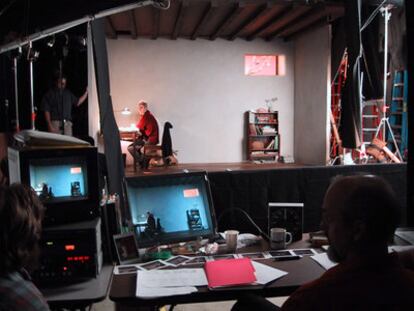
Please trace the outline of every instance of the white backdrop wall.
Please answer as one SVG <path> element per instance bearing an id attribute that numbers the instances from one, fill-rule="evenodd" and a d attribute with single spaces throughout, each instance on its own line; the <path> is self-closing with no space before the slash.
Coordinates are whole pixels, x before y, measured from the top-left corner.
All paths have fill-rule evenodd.
<path id="1" fill-rule="evenodd" d="M 108 55 L 110 72 L 111 92 L 116 118 L 119 126 L 128 126 L 138 119 L 136 103 L 142 98 L 149 103 L 149 108 L 159 121 L 161 141 L 164 121 L 170 121 L 173 125 L 172 133 L 173 149 L 178 151 L 178 158 L 181 163 L 205 163 L 238 162 L 245 159 L 246 134 L 244 112 L 248 110 L 266 106 L 265 99 L 277 97 L 278 101 L 274 103 L 272 108 L 279 111 L 281 150 L 281 155 L 293 155 L 294 87 L 294 55 L 293 44 L 280 41 L 265 42 L 261 40 L 250 42 L 242 40 L 229 41 L 221 40 L 210 41 L 204 40 L 150 40 L 144 39 L 134 40 L 120 38 L 116 40 L 108 40 Z M 244 54 L 286 54 L 286 76 L 261 77 L 253 77 L 244 75 Z M 129 107 L 134 113 L 129 117 L 122 116 L 119 112 L 123 107 Z"/>
<path id="2" fill-rule="evenodd" d="M 294 141 L 295 147 L 296 162 L 304 164 L 325 165 L 329 157 L 329 141 L 330 125 L 329 121 L 330 101 L 330 62 L 331 56 L 330 33 L 330 26 L 326 26 L 305 34 L 298 38 L 295 42 L 295 115 L 294 119 L 295 129 Z"/>

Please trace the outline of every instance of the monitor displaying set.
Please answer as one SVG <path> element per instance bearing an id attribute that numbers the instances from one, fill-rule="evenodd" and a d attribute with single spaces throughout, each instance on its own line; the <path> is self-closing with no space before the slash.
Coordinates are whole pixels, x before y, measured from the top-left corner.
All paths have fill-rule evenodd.
<path id="1" fill-rule="evenodd" d="M 39 197 L 44 203 L 56 201 L 82 200 L 88 197 L 88 171 L 87 164 L 84 157 L 79 157 L 63 158 L 50 158 L 46 161 L 43 159 L 34 159 L 29 162 L 29 167 L 30 185 L 36 192 Z"/>
<path id="2" fill-rule="evenodd" d="M 197 239 L 199 237 L 212 237 L 215 233 L 216 227 L 209 183 L 205 172 L 194 172 L 190 173 L 136 177 L 126 178 L 126 186 L 131 223 L 137 238 L 138 247 L 144 247 L 167 244 Z"/>
<path id="3" fill-rule="evenodd" d="M 54 147 L 33 148 L 8 148 L 8 155 L 9 161 L 10 183 L 17 182 L 29 185 L 35 190 L 42 203 L 46 208 L 43 226 L 56 225 L 69 223 L 77 221 L 83 221 L 92 219 L 98 215 L 99 211 L 98 157 L 96 148 L 83 146 L 81 147 Z"/>

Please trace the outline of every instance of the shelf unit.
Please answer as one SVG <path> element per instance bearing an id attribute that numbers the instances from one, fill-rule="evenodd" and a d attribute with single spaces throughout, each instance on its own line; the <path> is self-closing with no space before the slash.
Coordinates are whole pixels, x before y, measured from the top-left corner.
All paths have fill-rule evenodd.
<path id="1" fill-rule="evenodd" d="M 247 125 L 247 159 L 252 161 L 273 162 L 278 160 L 280 148 L 280 139 L 278 127 L 278 112 L 276 111 L 264 112 L 246 111 Z"/>

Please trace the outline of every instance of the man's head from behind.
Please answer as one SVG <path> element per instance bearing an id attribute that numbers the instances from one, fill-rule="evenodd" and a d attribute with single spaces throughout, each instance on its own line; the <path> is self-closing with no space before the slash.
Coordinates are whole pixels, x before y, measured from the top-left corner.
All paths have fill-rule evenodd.
<path id="1" fill-rule="evenodd" d="M 390 185 L 383 179 L 379 177 L 371 175 L 357 175 L 353 176 L 342 176 L 336 178 L 328 189 L 325 197 L 323 207 L 322 228 L 326 233 L 328 237 L 330 245 L 329 255 L 332 260 L 340 262 L 344 260 L 351 255 L 363 256 L 370 252 L 385 251 L 388 242 L 392 237 L 396 227 L 399 222 L 399 204 L 395 194 Z"/>
<path id="2" fill-rule="evenodd" d="M 144 101 L 142 100 L 138 102 L 138 111 L 141 116 L 143 116 L 148 109 L 148 104 Z"/>
<path id="3" fill-rule="evenodd" d="M 37 250 L 37 243 L 40 237 L 41 231 L 41 223 L 43 215 L 43 207 L 33 190 L 27 186 L 19 184 L 14 184 L 9 187 L 1 186 L 0 193 L 0 275 L 28 266 Z"/>

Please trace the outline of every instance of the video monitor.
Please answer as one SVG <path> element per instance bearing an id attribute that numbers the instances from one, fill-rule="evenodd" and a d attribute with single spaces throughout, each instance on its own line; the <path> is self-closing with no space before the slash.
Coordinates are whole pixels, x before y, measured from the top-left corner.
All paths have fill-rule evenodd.
<path id="1" fill-rule="evenodd" d="M 64 202 L 65 201 L 81 201 L 88 197 L 88 169 L 86 159 L 83 157 L 76 157 L 64 158 L 35 159 L 29 160 L 29 170 L 30 186 L 34 189 L 41 200 L 45 203 L 50 203 L 56 201 Z"/>
<path id="2" fill-rule="evenodd" d="M 216 224 L 209 183 L 205 172 L 193 172 L 180 174 L 144 176 L 140 177 L 131 177 L 126 179 L 126 186 L 131 223 L 136 234 L 138 246 L 143 247 L 168 244 L 197 239 L 199 237 L 212 237 L 216 231 Z"/>
<path id="3" fill-rule="evenodd" d="M 49 147 L 47 148 L 9 148 L 8 152 L 9 162 L 10 181 L 23 183 L 31 186 L 36 192 L 39 198 L 46 208 L 43 226 L 62 224 L 78 221 L 84 221 L 96 217 L 99 212 L 99 197 L 97 149 L 94 147 Z"/>

